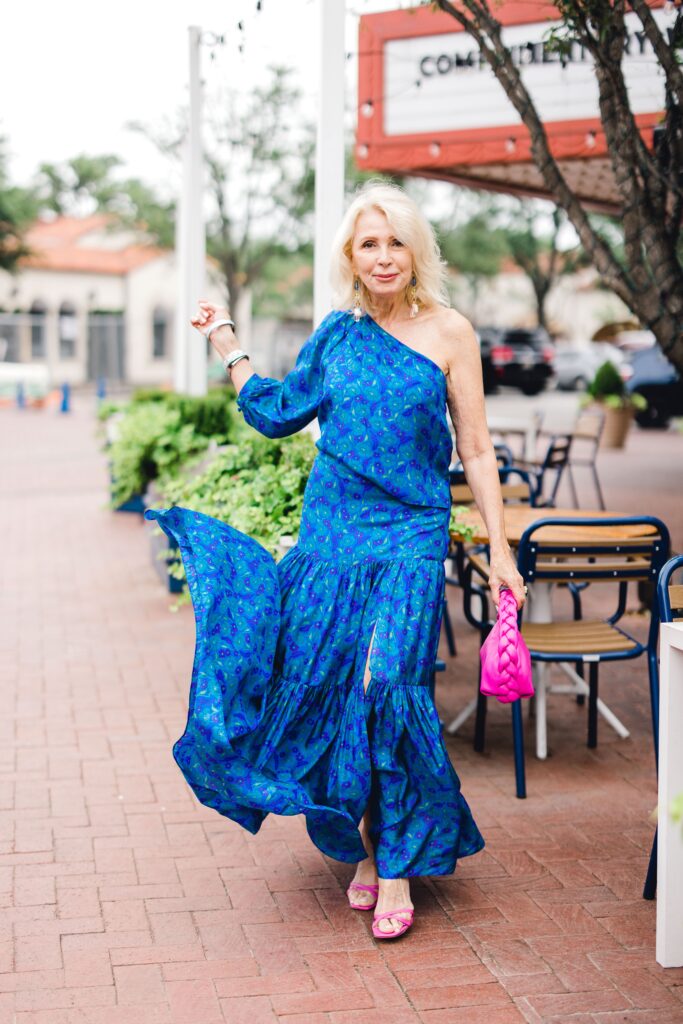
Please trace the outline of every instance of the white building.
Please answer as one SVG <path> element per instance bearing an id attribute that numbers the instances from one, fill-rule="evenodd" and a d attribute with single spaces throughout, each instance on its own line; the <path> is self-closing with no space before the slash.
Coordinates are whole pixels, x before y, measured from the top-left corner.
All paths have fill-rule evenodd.
<path id="1" fill-rule="evenodd" d="M 103 377 L 110 381 L 126 381 L 137 384 L 155 384 L 171 382 L 174 321 L 178 285 L 174 253 L 143 243 L 131 232 L 119 228 L 108 215 L 98 214 L 85 218 L 63 217 L 37 222 L 25 238 L 32 255 L 22 261 L 16 275 L 0 271 L 0 359 L 11 362 L 46 364 L 51 385 L 86 383 Z M 208 294 L 219 302 L 220 291 L 215 281 Z"/>

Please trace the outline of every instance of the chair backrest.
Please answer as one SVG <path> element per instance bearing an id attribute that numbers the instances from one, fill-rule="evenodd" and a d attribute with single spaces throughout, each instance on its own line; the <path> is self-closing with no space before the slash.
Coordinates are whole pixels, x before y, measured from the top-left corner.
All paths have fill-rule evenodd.
<path id="1" fill-rule="evenodd" d="M 512 451 L 508 445 L 503 443 L 494 443 L 494 450 L 498 464 L 501 467 L 511 466 L 514 462 L 514 457 Z"/>
<path id="2" fill-rule="evenodd" d="M 540 467 L 541 472 L 550 469 L 560 469 L 565 467 L 567 463 L 571 447 L 572 439 L 572 435 L 557 435 L 551 437 Z"/>
<path id="3" fill-rule="evenodd" d="M 523 469 L 511 465 L 509 466 L 499 466 L 498 470 L 504 504 L 534 504 L 535 490 L 530 474 Z M 454 504 L 465 505 L 474 503 L 474 495 L 466 480 L 463 470 L 456 469 L 449 471 L 451 496 Z"/>
<path id="4" fill-rule="evenodd" d="M 573 435 L 557 435 L 551 437 L 544 456 L 539 468 L 537 476 L 538 481 L 536 498 L 539 504 L 544 490 L 544 475 L 549 472 L 554 473 L 554 478 L 550 493 L 544 500 L 544 504 L 553 505 L 556 499 L 562 475 L 569 461 Z"/>
<path id="5" fill-rule="evenodd" d="M 596 449 L 598 445 L 604 428 L 605 418 L 605 414 L 600 410 L 587 409 L 580 412 L 575 422 L 572 434 L 573 440 L 589 441 L 594 442 Z"/>
<path id="6" fill-rule="evenodd" d="M 526 582 L 624 582 L 656 579 L 669 554 L 669 534 L 664 522 L 654 517 L 636 517 L 594 518 L 585 517 L 575 518 L 547 517 L 539 520 L 525 531 L 520 541 L 518 556 L 518 570 Z M 550 527 L 545 537 L 542 532 L 545 527 Z"/>
<path id="7" fill-rule="evenodd" d="M 683 553 L 671 558 L 662 568 L 659 574 L 657 585 L 657 597 L 660 621 L 665 622 L 683 621 L 683 583 L 671 584 L 671 578 L 676 570 L 683 570 Z"/>

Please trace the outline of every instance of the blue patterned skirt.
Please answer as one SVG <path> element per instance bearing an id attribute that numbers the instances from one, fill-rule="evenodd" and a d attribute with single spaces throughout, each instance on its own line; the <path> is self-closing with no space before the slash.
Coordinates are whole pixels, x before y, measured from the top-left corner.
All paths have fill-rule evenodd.
<path id="1" fill-rule="evenodd" d="M 307 485 L 298 543 L 278 563 L 255 541 L 215 519 L 179 507 L 148 512 L 180 546 L 195 612 L 196 646 L 186 728 L 172 753 L 198 799 L 255 833 L 268 813 L 305 814 L 309 835 L 318 848 L 334 859 L 354 863 L 366 857 L 357 826 L 369 806 L 379 875 L 386 878 L 452 873 L 458 858 L 478 852 L 484 845 L 444 746 L 430 688 L 437 649 L 444 592 L 444 565 L 448 536 L 449 509 L 406 504 L 320 452 Z M 368 651 L 370 683 L 363 687 Z"/>

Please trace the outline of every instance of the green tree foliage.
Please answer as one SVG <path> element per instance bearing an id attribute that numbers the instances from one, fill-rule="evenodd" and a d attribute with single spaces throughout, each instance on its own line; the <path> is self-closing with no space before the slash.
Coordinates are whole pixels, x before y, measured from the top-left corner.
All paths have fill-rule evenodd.
<path id="1" fill-rule="evenodd" d="M 9 181 L 7 167 L 6 140 L 0 137 L 0 269 L 12 272 L 16 270 L 20 259 L 29 252 L 24 239 L 26 230 L 37 215 L 38 207 L 37 198 L 33 190 L 14 186 Z"/>
<path id="2" fill-rule="evenodd" d="M 113 223 L 138 230 L 148 239 L 163 247 L 172 247 L 174 243 L 175 203 L 164 200 L 148 185 L 137 178 L 119 178 L 117 173 L 123 165 L 121 159 L 111 154 L 91 156 L 83 154 L 60 163 L 44 163 L 40 166 L 36 186 L 41 208 L 63 215 L 82 216 L 98 211 L 114 215 Z"/>
<path id="3" fill-rule="evenodd" d="M 482 284 L 499 273 L 503 259 L 508 252 L 504 236 L 500 229 L 494 226 L 489 211 L 483 210 L 476 213 L 458 227 L 442 229 L 437 228 L 442 254 L 447 263 L 465 277 L 471 293 L 472 309 L 471 314 L 476 320 L 476 307 Z"/>
<path id="4" fill-rule="evenodd" d="M 558 206 L 551 211 L 549 229 L 544 230 L 536 204 L 530 201 L 521 201 L 515 213 L 501 229 L 511 258 L 530 280 L 535 295 L 538 324 L 543 327 L 547 326 L 546 301 L 553 286 L 562 275 L 573 273 L 587 262 L 580 247 L 565 251 L 559 250 L 558 241 L 566 216 Z"/>

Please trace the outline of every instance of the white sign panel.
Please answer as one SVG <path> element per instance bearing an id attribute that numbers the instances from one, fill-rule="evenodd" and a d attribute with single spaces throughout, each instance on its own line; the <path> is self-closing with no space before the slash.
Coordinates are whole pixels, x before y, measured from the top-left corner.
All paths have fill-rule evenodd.
<path id="1" fill-rule="evenodd" d="M 386 135 L 451 132 L 490 127 L 520 125 L 520 119 L 471 36 L 465 31 L 386 41 L 384 48 L 384 131 Z M 542 120 L 551 122 L 599 117 L 598 90 L 592 59 L 577 43 L 573 45 L 570 59 L 565 67 L 544 43 L 549 30 L 559 22 L 543 22 L 504 27 L 502 40 L 511 51 Z M 625 15 L 628 34 L 623 66 L 633 113 L 651 113 L 664 109 L 664 77 L 636 14 Z M 673 25 L 675 15 L 659 9 L 652 12 L 663 31 Z"/>

